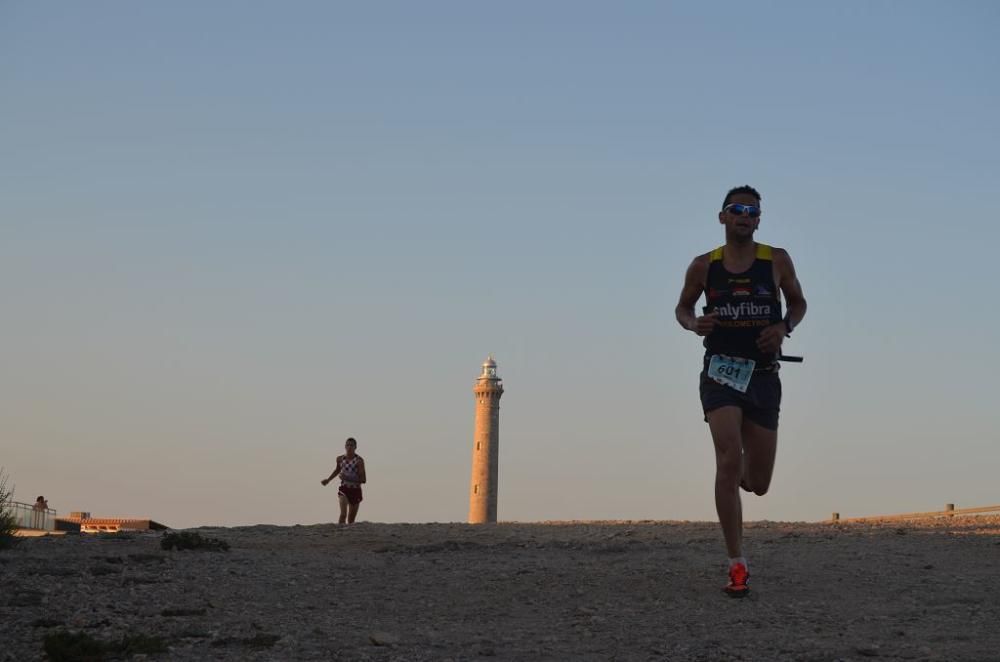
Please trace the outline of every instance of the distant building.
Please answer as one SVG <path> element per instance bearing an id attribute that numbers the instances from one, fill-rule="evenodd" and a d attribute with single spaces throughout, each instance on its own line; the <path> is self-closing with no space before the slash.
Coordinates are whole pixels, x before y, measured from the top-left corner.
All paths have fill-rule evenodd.
<path id="1" fill-rule="evenodd" d="M 123 531 L 160 531 L 168 529 L 169 527 L 149 519 L 105 518 L 91 518 L 81 521 L 81 533 L 101 533 L 110 532 L 115 533 Z"/>
<path id="2" fill-rule="evenodd" d="M 30 536 L 53 534 L 60 535 L 66 533 L 104 533 L 158 531 L 167 530 L 169 527 L 153 520 L 144 518 L 93 518 L 90 512 L 80 511 L 71 512 L 68 517 L 59 517 L 54 509 L 37 509 L 34 505 L 11 501 L 8 507 L 15 519 L 17 535 Z"/>
<path id="3" fill-rule="evenodd" d="M 90 512 L 77 511 L 71 512 L 68 518 L 60 518 L 59 522 L 65 525 L 78 525 L 80 533 L 105 533 L 159 531 L 170 529 L 169 527 L 150 519 L 144 518 L 93 518 Z"/>

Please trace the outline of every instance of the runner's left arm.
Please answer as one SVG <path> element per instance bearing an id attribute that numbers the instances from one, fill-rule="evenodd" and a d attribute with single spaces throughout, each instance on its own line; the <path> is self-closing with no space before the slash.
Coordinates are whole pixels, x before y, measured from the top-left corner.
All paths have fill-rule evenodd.
<path id="1" fill-rule="evenodd" d="M 788 325 L 788 333 L 798 326 L 806 314 L 807 304 L 792 261 L 786 250 L 779 250 L 777 264 L 780 276 L 780 288 L 786 300 L 786 318 Z"/>
<path id="2" fill-rule="evenodd" d="M 791 259 L 785 249 L 774 248 L 774 265 L 778 286 L 783 294 L 786 302 L 786 315 L 784 319 L 763 329 L 758 336 L 757 345 L 760 350 L 766 352 L 780 352 L 784 338 L 795 328 L 805 315 L 807 305 Z"/>

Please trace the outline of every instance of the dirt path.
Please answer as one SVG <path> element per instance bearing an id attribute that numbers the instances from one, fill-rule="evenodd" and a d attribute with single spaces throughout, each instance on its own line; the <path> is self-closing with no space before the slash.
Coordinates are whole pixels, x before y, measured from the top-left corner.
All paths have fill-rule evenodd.
<path id="1" fill-rule="evenodd" d="M 14 550 L 0 554 L 0 661 L 44 660 L 43 638 L 58 632 L 81 632 L 108 643 L 141 634 L 168 647 L 167 653 L 147 654 L 146 659 L 181 660 L 776 660 L 1000 660 L 1000 517 L 957 518 L 919 523 L 856 524 L 754 523 L 746 531 L 753 592 L 745 601 L 724 597 L 724 555 L 718 526 L 710 523 L 652 522 L 589 522 L 469 526 L 458 524 L 371 524 L 197 529 L 198 534 L 225 539 L 231 546 L 229 553 L 161 551 L 158 536 L 31 538 Z"/>

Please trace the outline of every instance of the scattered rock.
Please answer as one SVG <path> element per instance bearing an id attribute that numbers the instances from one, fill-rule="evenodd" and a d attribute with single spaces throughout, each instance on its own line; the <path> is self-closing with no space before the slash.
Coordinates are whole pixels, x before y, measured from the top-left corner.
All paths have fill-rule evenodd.
<path id="1" fill-rule="evenodd" d="M 59 577 L 67 577 L 75 575 L 80 571 L 72 567 L 50 566 L 34 567 L 29 574 Z"/>
<path id="2" fill-rule="evenodd" d="M 168 617 L 202 616 L 206 614 L 207 610 L 204 608 L 169 608 L 161 611 L 161 616 Z"/>
<path id="3" fill-rule="evenodd" d="M 9 600 L 8 604 L 13 607 L 28 607 L 41 605 L 44 601 L 44 593 L 37 591 L 21 591 L 13 595 Z"/>
<path id="4" fill-rule="evenodd" d="M 38 618 L 31 622 L 31 627 L 38 628 L 47 628 L 60 626 L 64 625 L 64 621 L 58 619 L 44 618 Z"/>
<path id="5" fill-rule="evenodd" d="M 92 567 L 90 571 L 92 575 L 96 576 L 117 575 L 121 573 L 121 568 L 110 567 L 106 565 L 98 565 L 93 567 Z"/>
<path id="6" fill-rule="evenodd" d="M 400 638 L 395 634 L 383 631 L 376 631 L 369 634 L 369 639 L 374 646 L 389 646 L 399 644 Z"/>
<path id="7" fill-rule="evenodd" d="M 278 635 L 263 633 L 259 633 L 251 637 L 226 637 L 213 640 L 210 645 L 214 647 L 243 647 L 253 649 L 263 649 L 272 647 L 282 638 Z"/>

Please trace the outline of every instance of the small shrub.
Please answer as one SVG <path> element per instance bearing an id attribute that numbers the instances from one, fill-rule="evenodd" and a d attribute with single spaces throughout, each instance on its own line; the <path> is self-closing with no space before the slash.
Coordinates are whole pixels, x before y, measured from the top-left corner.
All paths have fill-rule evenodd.
<path id="1" fill-rule="evenodd" d="M 102 532 L 95 534 L 96 538 L 103 541 L 109 541 L 122 542 L 134 540 L 136 536 L 134 533 L 123 531 L 118 531 L 116 532 Z"/>
<path id="2" fill-rule="evenodd" d="M 15 534 L 18 528 L 17 520 L 10 508 L 10 504 L 13 496 L 13 487 L 8 488 L 7 483 L 7 475 L 0 466 L 0 550 L 9 549 L 15 546 L 21 540 Z"/>
<path id="3" fill-rule="evenodd" d="M 168 651 L 167 642 L 161 637 L 138 634 L 125 636 L 119 643 L 113 644 L 114 648 L 114 652 L 127 657 L 132 655 L 143 654 L 151 655 L 152 654 L 164 653 Z"/>
<path id="4" fill-rule="evenodd" d="M 43 642 L 45 652 L 51 662 L 78 662 L 84 660 L 102 660 L 108 652 L 107 644 L 84 633 L 76 633 L 64 631 L 59 631 L 45 636 Z"/>
<path id="5" fill-rule="evenodd" d="M 273 647 L 281 638 L 281 635 L 276 635 L 264 633 L 259 633 L 251 637 L 247 638 L 235 637 L 227 637 L 213 640 L 210 645 L 213 647 L 225 647 L 236 646 L 248 648 L 256 650 L 261 650 Z"/>
<path id="6" fill-rule="evenodd" d="M 204 616 L 208 610 L 204 608 L 169 608 L 161 611 L 161 615 L 166 617 Z"/>
<path id="7" fill-rule="evenodd" d="M 229 551 L 229 543 L 215 538 L 203 537 L 199 534 L 195 532 L 167 533 L 161 541 L 161 548 L 165 550 L 184 550 L 225 551 Z"/>
<path id="8" fill-rule="evenodd" d="M 117 575 L 121 574 L 121 569 L 112 566 L 102 565 L 99 565 L 92 567 L 90 571 L 92 575 L 96 576 Z"/>
<path id="9" fill-rule="evenodd" d="M 31 627 L 38 628 L 50 628 L 64 625 L 64 621 L 56 619 L 46 618 L 42 617 L 34 620 L 30 623 Z"/>
<path id="10" fill-rule="evenodd" d="M 85 633 L 77 632 L 60 631 L 46 635 L 43 641 L 44 650 L 49 659 L 54 662 L 79 662 L 101 660 L 110 658 L 127 657 L 139 654 L 155 654 L 167 652 L 168 648 L 165 640 L 161 637 L 142 635 L 128 635 L 117 641 L 110 642 L 97 639 Z"/>
<path id="11" fill-rule="evenodd" d="M 265 633 L 260 633 L 245 641 L 247 646 L 254 649 L 263 649 L 272 647 L 281 639 L 280 635 L 269 634 Z"/>

